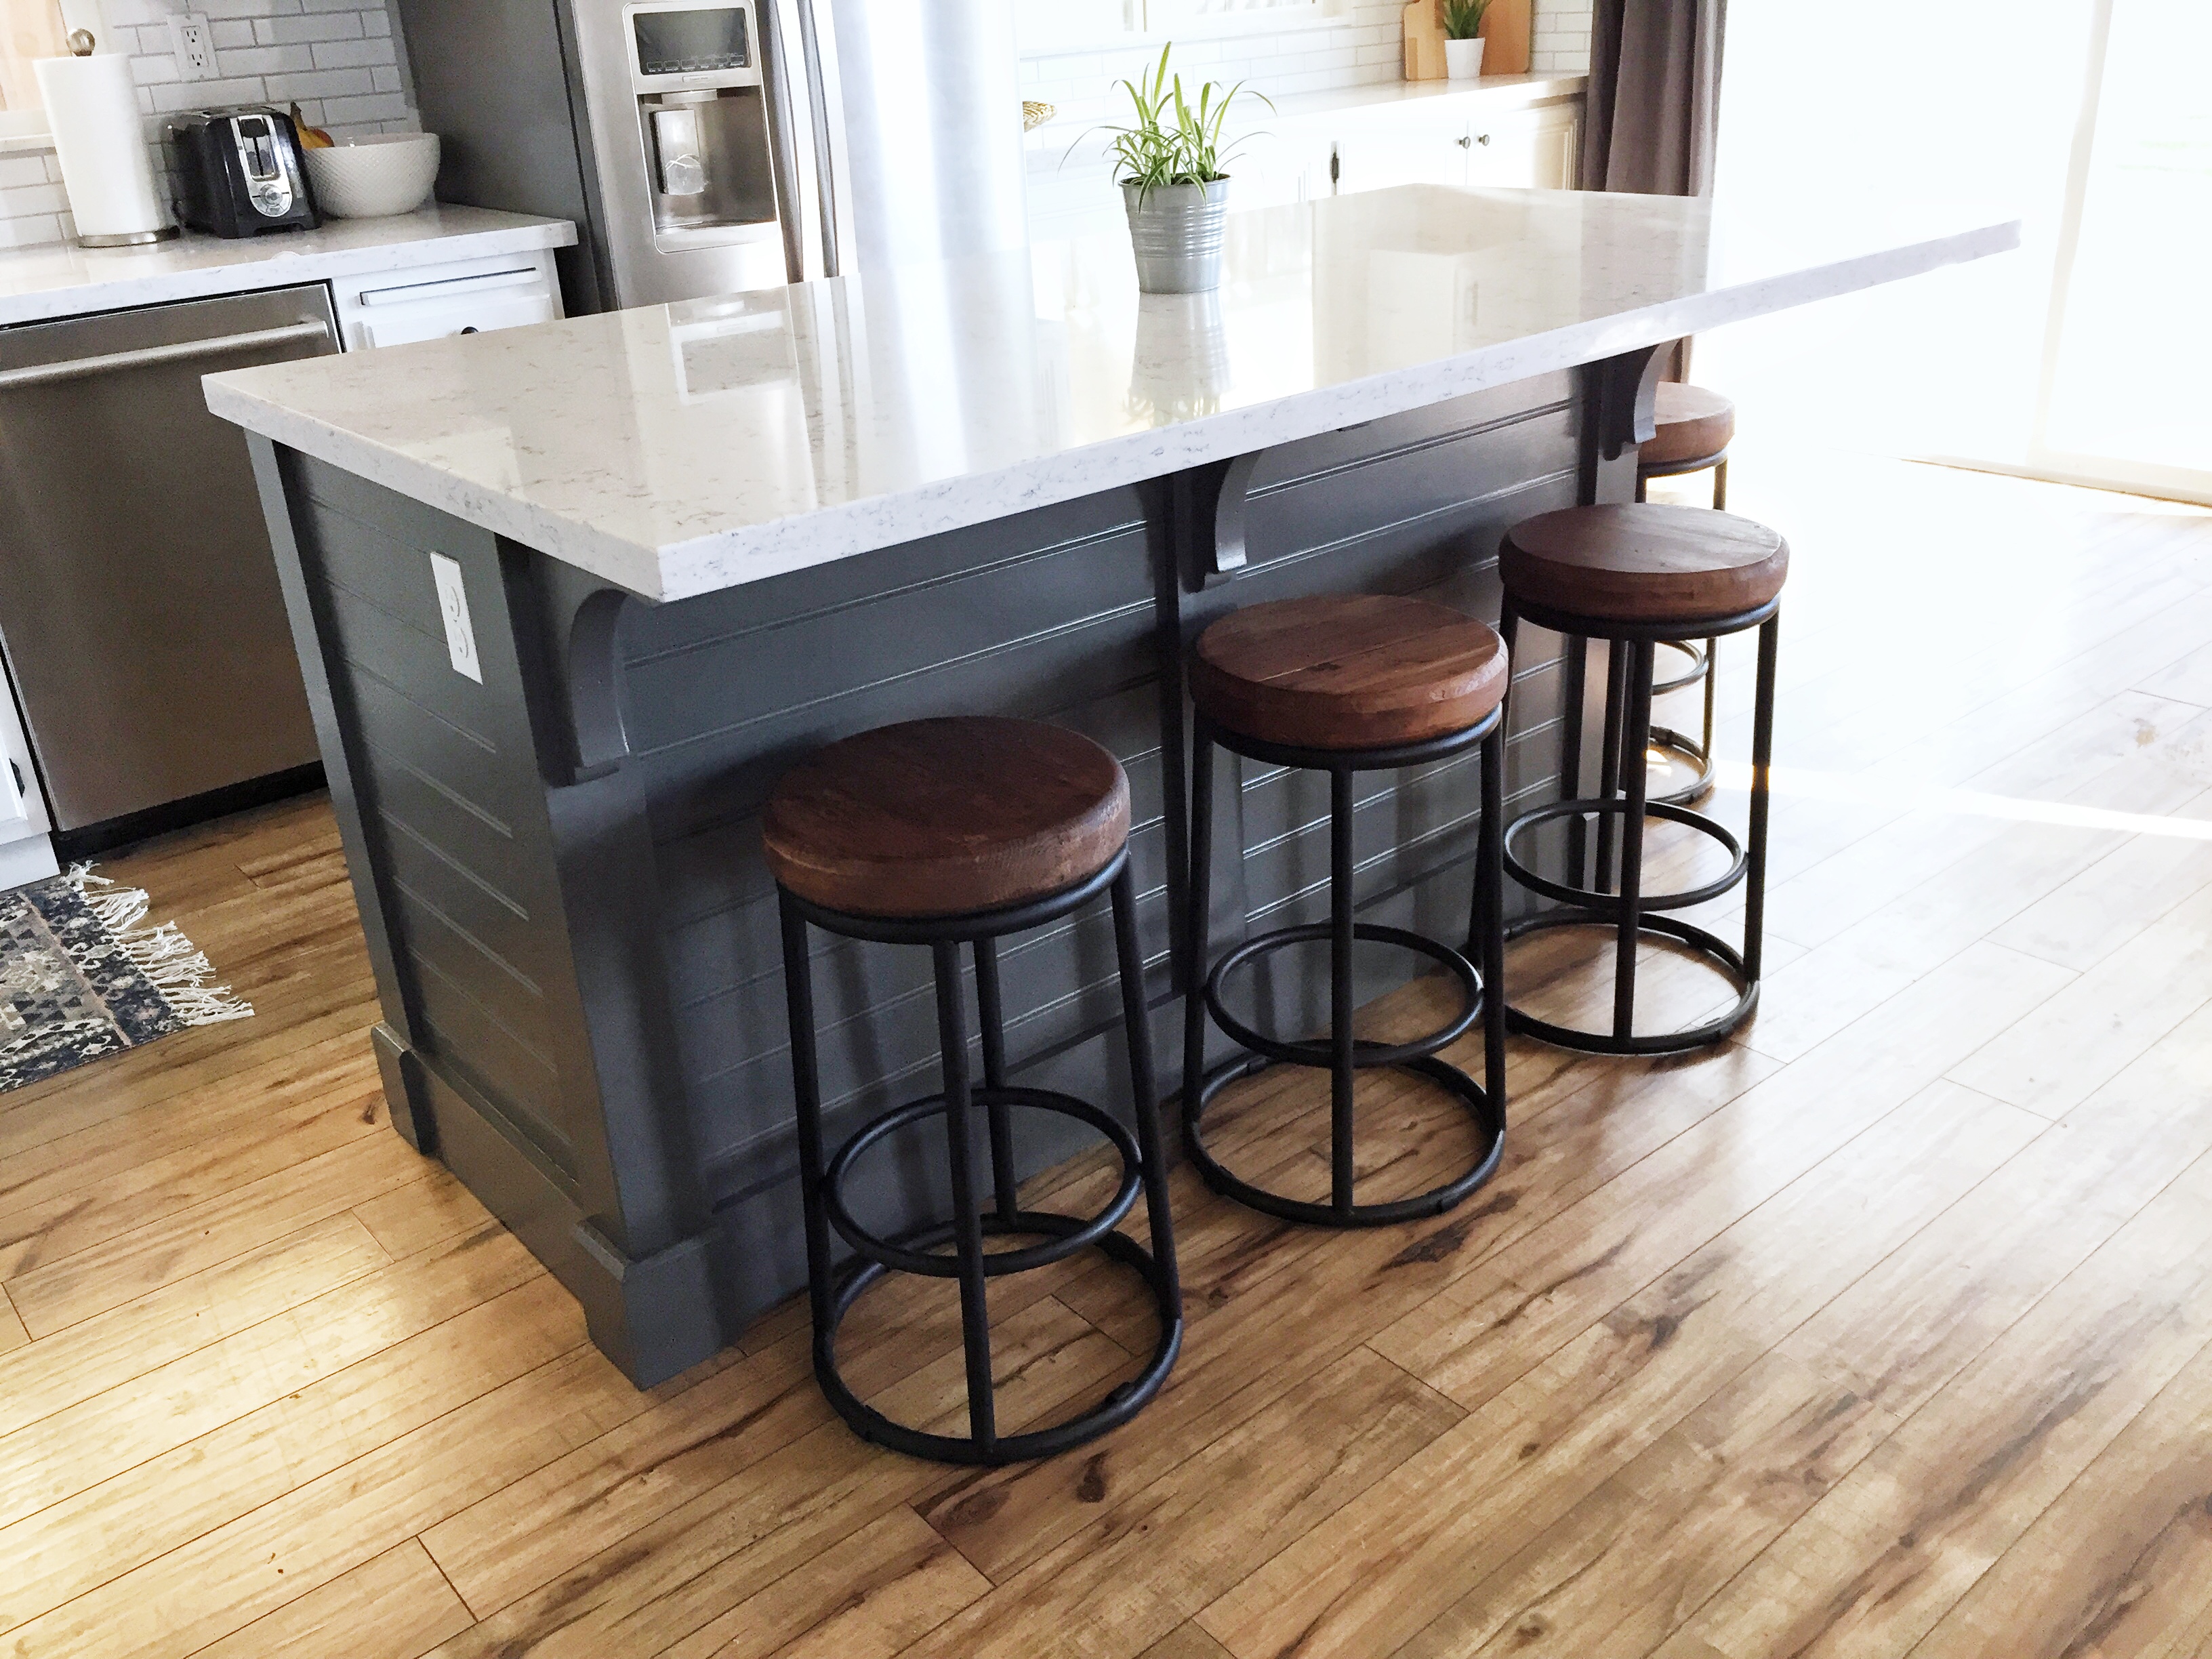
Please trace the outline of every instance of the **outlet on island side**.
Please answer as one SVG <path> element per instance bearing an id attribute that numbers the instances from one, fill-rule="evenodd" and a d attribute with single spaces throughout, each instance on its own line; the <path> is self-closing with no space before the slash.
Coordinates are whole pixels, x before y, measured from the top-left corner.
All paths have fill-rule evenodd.
<path id="1" fill-rule="evenodd" d="M 187 82 L 216 79 L 219 72 L 209 20 L 199 14 L 173 13 L 168 18 L 174 58 L 181 78 Z"/>

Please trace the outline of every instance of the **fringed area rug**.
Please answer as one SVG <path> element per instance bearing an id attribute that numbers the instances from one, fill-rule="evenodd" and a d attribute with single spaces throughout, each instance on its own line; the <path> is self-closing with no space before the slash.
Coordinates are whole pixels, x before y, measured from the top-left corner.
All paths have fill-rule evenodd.
<path id="1" fill-rule="evenodd" d="M 144 891 L 117 886 L 80 866 L 63 875 L 0 893 L 0 1091 L 13 1090 L 184 1029 L 250 1017 L 253 1009 L 211 980 L 210 963 L 173 925 L 143 926 L 149 899 Z"/>

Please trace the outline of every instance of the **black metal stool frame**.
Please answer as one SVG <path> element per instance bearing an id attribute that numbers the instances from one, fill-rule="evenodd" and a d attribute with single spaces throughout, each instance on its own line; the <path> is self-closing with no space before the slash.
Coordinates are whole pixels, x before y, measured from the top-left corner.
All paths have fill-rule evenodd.
<path id="1" fill-rule="evenodd" d="M 1716 673 L 1717 638 L 1706 638 L 1700 646 L 1688 640 L 1662 640 L 1655 642 L 1682 651 L 1691 665 L 1673 678 L 1655 684 L 1655 697 L 1704 682 L 1702 738 L 1693 741 L 1672 727 L 1655 726 L 1650 730 L 1651 745 L 1672 751 L 1690 763 L 1693 776 L 1686 785 L 1652 799 L 1655 804 L 1690 805 L 1707 796 L 1714 787 L 1712 750 L 1716 715 Z M 1726 510 L 1729 446 L 1713 453 L 1672 462 L 1639 463 L 1634 501 L 1644 503 L 1650 479 L 1685 475 L 1709 469 L 1714 471 L 1711 505 L 1714 511 Z"/>
<path id="2" fill-rule="evenodd" d="M 817 1378 L 834 1409 L 863 1438 L 918 1457 L 953 1463 L 997 1466 L 1049 1456 L 1093 1439 L 1128 1420 L 1158 1392 L 1180 1352 L 1183 1322 L 1128 850 L 1125 847 L 1107 865 L 1073 887 L 1014 907 L 924 918 L 896 919 L 838 913 L 779 888 Z M 1162 1330 L 1147 1368 L 1089 1412 L 1044 1429 L 1005 1437 L 997 1432 L 986 1291 L 988 1279 L 1048 1265 L 1088 1246 L 1137 1271 L 1152 1291 Z M 996 940 L 1068 915 L 1109 890 L 1136 1123 L 1133 1137 L 1101 1108 L 1060 1093 L 1008 1085 Z M 845 938 L 932 947 L 944 1079 L 944 1091 L 881 1115 L 826 1155 L 807 932 L 810 924 Z M 835 1344 L 841 1322 L 862 1292 L 890 1270 L 958 1279 L 970 1431 L 966 1437 L 931 1433 L 894 1421 L 858 1399 L 838 1372 Z M 940 1115 L 945 1122 L 954 1218 L 896 1243 L 870 1233 L 851 1216 L 842 1183 L 860 1154 L 894 1130 Z M 1057 1113 L 1090 1125 L 1121 1153 L 1124 1180 L 1105 1209 L 1086 1220 L 1019 1207 L 1009 1111 L 1015 1105 Z M 983 1063 L 982 1085 L 972 1082 L 959 946 L 965 942 L 974 956 Z M 973 1109 L 980 1103 L 988 1126 L 994 1203 L 988 1214 L 978 1197 Z M 1152 1251 L 1115 1229 L 1141 1189 L 1147 1203 Z M 1008 1252 L 986 1253 L 986 1237 L 1040 1236 L 1047 1242 Z M 857 1259 L 839 1269 L 830 1257 L 833 1230 L 850 1245 Z"/>
<path id="3" fill-rule="evenodd" d="M 1318 749 L 1274 744 L 1222 727 L 1199 712 L 1194 721 L 1183 1103 L 1185 1152 L 1212 1189 L 1264 1213 L 1304 1224 L 1340 1228 L 1380 1226 L 1437 1215 L 1455 1206 L 1491 1178 L 1503 1157 L 1506 1096 L 1503 963 L 1504 708 L 1472 727 L 1413 744 L 1361 750 Z M 1471 944 L 1482 957 L 1480 970 L 1458 950 L 1405 930 L 1356 922 L 1353 901 L 1352 783 L 1357 773 L 1413 766 L 1448 757 L 1481 745 L 1482 802 Z M 1331 921 L 1274 930 L 1247 941 L 1208 969 L 1213 749 L 1216 745 L 1262 763 L 1327 772 L 1331 779 Z M 1201 1127 L 1204 1110 L 1225 1084 L 1278 1062 L 1328 1068 L 1332 1074 L 1331 1202 L 1325 1204 L 1290 1198 L 1255 1186 L 1225 1169 L 1205 1146 Z M 1356 1200 L 1355 1080 L 1359 1069 L 1402 1066 L 1459 1097 L 1486 1139 L 1474 1166 L 1443 1186 L 1404 1199 L 1363 1205 Z M 1358 939 L 1413 950 L 1441 963 L 1459 980 L 1467 1000 L 1461 1015 L 1439 1030 L 1411 1042 L 1383 1045 L 1353 1036 L 1352 948 Z M 1221 1000 L 1224 981 L 1236 969 L 1273 950 L 1325 938 L 1330 941 L 1332 1016 L 1329 1038 L 1288 1042 L 1263 1036 L 1229 1013 Z M 1462 1070 L 1434 1056 L 1480 1018 L 1486 1027 L 1486 1083 L 1479 1087 Z M 1207 1015 L 1247 1053 L 1207 1072 L 1203 1060 Z"/>
<path id="4" fill-rule="evenodd" d="M 1559 1046 L 1595 1053 L 1644 1056 L 1688 1052 L 1719 1041 L 1744 1024 L 1757 1007 L 1763 964 L 1763 926 L 1779 600 L 1732 616 L 1684 623 L 1644 623 L 1608 621 L 1517 601 L 1507 595 L 1499 627 L 1510 654 L 1523 619 L 1568 638 L 1561 774 L 1569 790 L 1579 787 L 1587 642 L 1606 639 L 1611 658 L 1598 798 L 1570 798 L 1522 815 L 1505 830 L 1504 866 L 1524 887 L 1567 902 L 1567 908 L 1523 919 L 1504 932 L 1508 940 L 1563 926 L 1611 925 L 1617 934 L 1613 1027 L 1604 1035 L 1555 1024 L 1508 1006 L 1510 1029 Z M 1753 628 L 1759 629 L 1749 832 L 1743 846 L 1719 823 L 1670 800 L 1648 799 L 1648 767 L 1639 763 L 1651 740 L 1656 647 L 1691 638 L 1711 640 Z M 1674 1032 L 1638 1036 L 1633 1033 L 1637 947 L 1645 934 L 1689 945 L 1735 982 L 1737 1003 L 1716 1019 Z M 1680 894 L 1646 895 L 1641 886 L 1644 818 L 1656 813 L 1710 834 L 1736 856 L 1727 875 Z M 1528 870 L 1511 852 L 1511 843 L 1524 830 L 1561 817 L 1568 818 L 1569 883 L 1553 883 Z M 1705 902 L 1746 883 L 1744 944 L 1740 952 L 1705 929 L 1651 913 Z M 1584 887 L 1586 820 L 1598 818 L 1597 866 Z M 1615 820 L 1620 827 L 1619 893 L 1608 892 Z"/>

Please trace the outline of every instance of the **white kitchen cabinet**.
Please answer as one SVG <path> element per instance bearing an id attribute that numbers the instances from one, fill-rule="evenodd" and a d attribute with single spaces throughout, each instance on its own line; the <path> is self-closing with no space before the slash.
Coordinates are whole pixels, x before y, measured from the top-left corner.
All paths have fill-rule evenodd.
<path id="1" fill-rule="evenodd" d="M 1408 184 L 1564 189 L 1575 187 L 1580 123 L 1578 103 L 1565 100 L 1550 104 L 1486 111 L 1464 106 L 1366 110 L 1343 124 L 1335 137 L 1337 194 Z"/>
<path id="2" fill-rule="evenodd" d="M 374 349 L 556 320 L 562 314 L 550 252 L 537 251 L 337 281 L 332 284 L 342 338 L 346 349 Z"/>
<path id="3" fill-rule="evenodd" d="M 57 873 L 58 865 L 50 835 L 51 821 L 7 675 L 0 672 L 0 891 Z"/>

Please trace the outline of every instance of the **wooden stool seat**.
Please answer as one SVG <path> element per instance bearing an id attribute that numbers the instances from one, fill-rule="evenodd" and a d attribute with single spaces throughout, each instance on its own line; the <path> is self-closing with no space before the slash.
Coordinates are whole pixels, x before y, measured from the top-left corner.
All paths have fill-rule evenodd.
<path id="1" fill-rule="evenodd" d="M 1648 623 L 1692 623 L 1751 612 L 1778 598 L 1787 575 L 1788 544 L 1777 532 L 1747 519 L 1705 508 L 1637 502 L 1573 507 L 1539 515 L 1515 526 L 1501 543 L 1498 568 L 1509 595 L 1523 604 L 1598 621 Z"/>
<path id="2" fill-rule="evenodd" d="M 1728 447 L 1734 435 L 1735 416 L 1734 403 L 1719 393 L 1693 386 L 1662 381 L 1656 389 L 1656 435 L 1638 447 L 1638 464 L 1645 468 L 1669 466 L 1718 455 Z"/>
<path id="3" fill-rule="evenodd" d="M 1127 841 L 1131 804 L 1126 775 L 1113 755 L 1079 733 L 1036 721 L 966 716 L 906 722 L 871 730 L 829 746 L 800 763 L 780 782 L 762 816 L 769 866 L 783 887 L 816 904 L 849 915 L 890 918 L 947 915 L 1017 905 L 1062 890 L 1103 869 Z"/>
<path id="4" fill-rule="evenodd" d="M 1417 743 L 1474 726 L 1488 717 L 1504 696 L 1508 674 L 1507 653 L 1494 629 L 1449 607 L 1418 599 L 1378 595 L 1328 595 L 1259 604 L 1235 611 L 1206 628 L 1192 649 L 1190 692 L 1200 710 L 1221 727 L 1266 742 L 1306 749 L 1382 749 Z"/>

